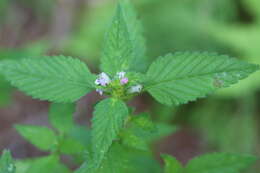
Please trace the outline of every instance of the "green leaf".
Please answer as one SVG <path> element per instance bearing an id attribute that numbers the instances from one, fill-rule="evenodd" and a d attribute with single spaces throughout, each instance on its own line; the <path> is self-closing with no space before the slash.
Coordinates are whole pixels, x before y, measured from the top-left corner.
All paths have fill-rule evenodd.
<path id="1" fill-rule="evenodd" d="M 138 18 L 137 13 L 133 6 L 130 2 L 129 0 L 121 0 L 120 3 L 124 15 L 128 30 L 130 40 L 132 41 L 133 49 L 133 54 L 134 58 L 132 68 L 133 70 L 143 72 L 145 71 L 148 64 L 147 65 L 146 47 L 145 43 L 145 39 L 143 36 L 143 28 L 141 22 Z"/>
<path id="2" fill-rule="evenodd" d="M 237 173 L 241 171 L 242 171 L 250 166 L 256 161 L 256 157 L 247 155 L 232 154 L 224 153 L 215 153 L 211 154 L 207 154 L 193 159 L 187 164 L 185 173 Z"/>
<path id="3" fill-rule="evenodd" d="M 84 145 L 79 141 L 74 138 L 67 136 L 65 136 L 61 141 L 59 145 L 59 149 L 61 153 L 68 154 L 82 154 L 85 149 Z"/>
<path id="4" fill-rule="evenodd" d="M 125 120 L 128 115 L 128 109 L 124 102 L 121 101 L 113 98 L 109 98 L 109 99 L 104 100 L 97 104 L 95 108 L 93 120 L 92 118 L 92 145 L 94 156 L 95 163 L 94 167 L 99 167 L 113 141 L 116 139 L 118 134 L 120 130 L 123 126 Z"/>
<path id="5" fill-rule="evenodd" d="M 51 156 L 42 157 L 30 160 L 23 160 L 18 162 L 18 164 L 23 170 L 23 172 L 21 173 L 47 173 L 45 172 L 52 173 L 70 173 L 71 171 L 64 165 L 59 161 L 59 157 L 55 155 L 49 155 Z"/>
<path id="6" fill-rule="evenodd" d="M 178 127 L 171 124 L 161 123 L 156 123 L 155 126 L 156 124 L 157 131 L 150 136 L 149 135 L 147 140 L 150 142 L 154 142 L 159 140 L 174 133 L 178 130 Z"/>
<path id="7" fill-rule="evenodd" d="M 123 147 L 119 144 L 115 143 L 117 144 L 113 144 L 110 148 L 105 159 L 103 160 L 102 165 L 98 170 L 97 173 L 127 173 L 129 168 L 127 167 L 130 167 L 129 163 L 129 159 L 127 154 Z"/>
<path id="8" fill-rule="evenodd" d="M 20 60 L 12 61 L 4 61 L 2 65 L 0 65 L 0 73 L 4 74 L 7 80 L 8 80 L 15 86 L 21 90 L 34 98 L 56 102 L 73 102 L 77 100 L 84 95 L 89 92 L 94 88 L 94 83 L 95 77 L 90 72 L 85 64 L 77 59 L 74 59 L 70 57 L 58 56 L 53 57 L 33 58 L 29 58 Z"/>
<path id="9" fill-rule="evenodd" d="M 131 121 L 127 124 L 128 128 L 124 129 L 120 135 L 122 139 L 122 143 L 127 146 L 135 148 L 141 150 L 147 150 L 149 149 L 148 144 L 148 142 L 153 134 L 154 133 L 156 133 L 157 129 L 155 125 L 150 118 L 149 114 L 143 113 L 132 117 Z"/>
<path id="10" fill-rule="evenodd" d="M 17 169 L 16 173 L 27 173 L 28 168 L 30 167 L 30 162 L 29 164 L 27 160 L 16 160 L 15 164 L 16 166 L 16 171 Z"/>
<path id="11" fill-rule="evenodd" d="M 6 150 L 4 150 L 2 155 L 0 159 L 0 173 L 15 173 L 15 166 L 13 161 L 12 158 L 10 151 Z"/>
<path id="12" fill-rule="evenodd" d="M 46 127 L 37 126 L 31 125 L 16 125 L 15 127 L 16 129 L 20 134 L 21 135 L 32 144 L 42 150 L 50 150 L 56 143 L 57 142 L 56 137 L 53 131 L 50 129 Z"/>
<path id="13" fill-rule="evenodd" d="M 132 64 L 134 56 L 133 55 L 133 48 L 129 35 L 128 30 L 121 6 L 119 5 L 117 9 L 116 13 L 108 30 L 105 37 L 103 52 L 101 60 L 101 69 L 105 72 L 112 76 L 114 76 L 117 72 L 124 71 L 128 71 L 130 68 Z"/>
<path id="14" fill-rule="evenodd" d="M 149 148 L 147 143 L 143 137 L 142 139 L 142 135 L 138 135 L 138 132 L 141 132 L 142 134 L 142 131 L 138 131 L 137 129 L 129 129 L 124 131 L 121 137 L 122 137 L 122 143 L 127 146 L 130 147 L 141 150 L 148 150 Z"/>
<path id="15" fill-rule="evenodd" d="M 135 150 L 136 149 L 126 147 L 120 144 L 121 143 L 114 142 L 110 148 L 100 167 L 96 170 L 91 170 L 87 168 L 87 166 L 89 162 L 89 160 L 86 161 L 81 168 L 80 168 L 74 173 L 156 173 L 161 172 L 160 169 L 160 164 L 154 159 L 153 154 L 145 151 Z M 145 165 L 150 165 L 148 166 L 143 166 Z"/>
<path id="16" fill-rule="evenodd" d="M 8 105 L 11 101 L 11 94 L 12 88 L 8 81 L 7 82 L 1 74 L 0 76 L 0 92 L 1 90 L 0 95 L 0 107 Z"/>
<path id="17" fill-rule="evenodd" d="M 169 155 L 163 154 L 161 155 L 165 163 L 164 173 L 181 173 L 183 172 L 183 168 L 180 162 L 173 157 Z"/>
<path id="18" fill-rule="evenodd" d="M 140 114 L 139 114 L 133 117 L 132 119 L 132 123 L 137 127 L 149 132 L 155 132 L 157 130 L 156 126 L 152 121 L 150 115 L 146 113 L 142 113 Z"/>
<path id="19" fill-rule="evenodd" d="M 81 141 L 79 142 L 86 146 L 91 145 L 91 130 L 85 126 L 81 126 L 77 125 L 79 126 L 74 126 L 68 134 L 70 136 L 78 141 Z"/>
<path id="20" fill-rule="evenodd" d="M 259 21 L 260 15 L 260 4 L 258 0 L 242 0 L 242 2 L 243 2 L 245 6 L 249 8 L 250 12 L 253 12 L 254 13 L 254 17 L 257 17 L 258 20 L 255 21 Z"/>
<path id="21" fill-rule="evenodd" d="M 49 120 L 53 127 L 54 127 L 60 131 L 58 132 L 65 133 L 69 131 L 73 128 L 74 124 L 73 118 L 73 114 L 75 111 L 75 104 L 71 103 L 63 104 L 52 103 L 50 108 L 49 115 Z"/>
<path id="22" fill-rule="evenodd" d="M 164 57 L 159 58 L 150 66 L 145 78 L 145 89 L 158 101 L 163 104 L 170 105 L 177 105 L 186 103 L 203 97 L 219 88 L 226 87 L 236 83 L 240 80 L 246 78 L 250 74 L 258 70 L 260 66 L 251 64 L 232 58 L 223 55 L 219 55 L 212 53 L 192 53 L 187 52 L 181 53 L 169 54 Z"/>

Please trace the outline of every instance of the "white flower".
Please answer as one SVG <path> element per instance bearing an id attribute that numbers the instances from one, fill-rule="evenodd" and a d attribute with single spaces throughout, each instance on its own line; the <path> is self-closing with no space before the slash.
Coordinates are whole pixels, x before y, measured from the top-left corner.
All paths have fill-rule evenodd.
<path id="1" fill-rule="evenodd" d="M 102 72 L 103 73 L 100 73 L 98 77 L 95 81 L 95 84 L 98 85 L 105 86 L 111 82 L 110 78 L 109 77 L 106 73 Z"/>
<path id="2" fill-rule="evenodd" d="M 118 78 L 121 79 L 125 77 L 126 72 L 118 72 L 117 75 Z"/>
<path id="3" fill-rule="evenodd" d="M 96 93 L 97 92 L 101 95 L 103 95 L 103 90 L 99 89 L 96 89 Z"/>
<path id="4" fill-rule="evenodd" d="M 130 93 L 140 93 L 143 87 L 142 85 L 136 85 L 131 87 L 130 87 L 128 91 Z"/>

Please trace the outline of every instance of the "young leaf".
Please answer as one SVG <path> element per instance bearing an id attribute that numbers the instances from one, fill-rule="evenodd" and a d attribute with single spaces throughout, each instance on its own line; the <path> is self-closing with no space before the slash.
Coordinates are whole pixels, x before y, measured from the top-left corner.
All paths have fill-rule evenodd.
<path id="1" fill-rule="evenodd" d="M 124 129 L 122 133 L 120 135 L 122 139 L 122 143 L 127 146 L 135 148 L 141 150 L 147 150 L 149 149 L 148 144 L 148 142 L 153 135 L 153 133 L 156 133 L 157 128 L 150 118 L 148 114 L 144 113 L 132 117 L 131 121 L 127 124 L 128 128 Z"/>
<path id="2" fill-rule="evenodd" d="M 116 14 L 113 19 L 111 25 L 108 30 L 105 37 L 103 52 L 101 60 L 101 69 L 105 72 L 112 76 L 114 76 L 117 72 L 130 70 L 129 69 L 133 61 L 134 56 L 133 55 L 133 47 L 130 39 L 129 36 L 128 30 L 121 6 L 119 5 L 117 9 Z"/>
<path id="3" fill-rule="evenodd" d="M 83 96 L 94 88 L 94 83 L 95 77 L 90 72 L 85 64 L 77 59 L 74 59 L 70 57 L 58 56 L 53 57 L 35 58 L 29 58 L 20 60 L 12 61 L 4 61 L 0 67 L 0 73 L 4 74 L 7 80 L 8 80 L 15 86 L 21 90 L 34 98 L 56 102 L 73 102 L 77 100 Z"/>
<path id="4" fill-rule="evenodd" d="M 253 164 L 256 160 L 256 157 L 236 154 L 220 153 L 215 153 L 211 154 L 207 154 L 196 158 L 191 160 L 187 165 L 185 169 L 185 173 L 237 173 L 247 168 Z"/>
<path id="5" fill-rule="evenodd" d="M 20 134 L 21 135 L 32 144 L 42 150 L 49 150 L 55 145 L 56 141 L 56 137 L 53 131 L 50 129 L 46 127 L 37 126 L 29 125 L 16 125 L 15 127 L 16 129 Z"/>
<path id="6" fill-rule="evenodd" d="M 165 57 L 161 57 L 154 62 L 150 67 L 146 75 L 145 84 L 145 89 L 158 101 L 167 105 L 175 105 L 182 104 L 204 97 L 218 88 L 227 87 L 238 82 L 240 80 L 246 78 L 250 74 L 259 69 L 258 65 L 249 64 L 239 60 L 225 56 L 209 53 L 191 53 L 188 52 L 184 53 L 179 53 L 166 55 Z"/>
<path id="7" fill-rule="evenodd" d="M 124 131 L 121 137 L 122 137 L 122 144 L 123 144 L 129 147 L 141 150 L 147 150 L 149 149 L 148 145 L 146 141 L 143 137 L 142 135 L 138 135 L 138 132 L 140 132 L 136 129 L 128 129 Z M 141 132 L 142 133 L 142 130 Z"/>
<path id="8" fill-rule="evenodd" d="M 141 113 L 141 114 L 134 116 L 132 120 L 133 125 L 146 131 L 151 132 L 155 132 L 157 130 L 156 126 L 152 121 L 150 115 L 146 113 Z"/>
<path id="9" fill-rule="evenodd" d="M 161 155 L 165 163 L 164 173 L 183 173 L 183 168 L 180 162 L 173 157 L 169 155 L 164 154 L 162 155 Z"/>
<path id="10" fill-rule="evenodd" d="M 0 158 L 0 173 L 15 173 L 15 166 L 13 161 L 12 158 L 10 151 L 4 150 L 2 156 Z"/>
<path id="11" fill-rule="evenodd" d="M 54 127 L 59 130 L 59 131 L 64 133 L 69 131 L 73 128 L 74 124 L 73 119 L 73 114 L 75 111 L 75 104 L 71 103 L 65 104 L 61 104 L 53 103 L 50 108 L 49 115 L 49 120 L 53 127 Z"/>
<path id="12" fill-rule="evenodd" d="M 128 109 L 124 102 L 121 101 L 113 98 L 109 98 L 109 99 L 104 100 L 97 104 L 95 108 L 93 120 L 92 118 L 92 145 L 94 154 L 95 166 L 96 167 L 100 166 L 100 164 L 112 143 L 116 138 L 119 131 L 122 127 L 124 123 L 125 119 L 128 115 Z"/>
<path id="13" fill-rule="evenodd" d="M 125 19 L 127 22 L 127 26 L 130 40 L 132 41 L 133 49 L 133 54 L 134 58 L 132 68 L 130 68 L 136 71 L 143 72 L 146 70 L 147 64 L 146 47 L 145 43 L 145 39 L 143 36 L 143 28 L 141 22 L 138 18 L 137 14 L 133 6 L 130 2 L 129 0 L 122 0 L 120 2 Z"/>

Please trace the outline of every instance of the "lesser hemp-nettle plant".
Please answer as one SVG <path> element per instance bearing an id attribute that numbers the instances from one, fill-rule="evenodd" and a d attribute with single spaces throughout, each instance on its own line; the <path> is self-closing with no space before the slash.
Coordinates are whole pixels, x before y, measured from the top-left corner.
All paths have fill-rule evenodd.
<path id="1" fill-rule="evenodd" d="M 127 102 L 137 95 L 147 92 L 157 101 L 168 106 L 176 106 L 205 97 L 218 89 L 227 87 L 238 82 L 259 69 L 258 65 L 250 64 L 229 56 L 205 52 L 182 52 L 170 53 L 160 57 L 150 64 L 146 55 L 145 40 L 142 34 L 143 30 L 135 12 L 128 0 L 120 0 L 118 7 L 105 36 L 104 44 L 101 59 L 100 74 L 92 74 L 85 63 L 75 58 L 63 56 L 51 56 L 2 61 L 0 65 L 0 71 L 12 85 L 36 99 L 45 100 L 56 103 L 51 106 L 49 119 L 55 131 L 45 127 L 22 125 L 15 126 L 19 133 L 37 147 L 51 153 L 49 156 L 29 162 L 28 172 L 54 172 L 72 172 L 59 161 L 60 154 L 68 154 L 77 157 L 78 163 L 83 164 L 74 172 L 79 173 L 141 173 L 146 172 L 185 173 L 237 173 L 248 167 L 257 159 L 253 156 L 225 153 L 212 153 L 198 157 L 190 161 L 186 166 L 182 166 L 176 159 L 168 155 L 161 155 L 165 163 L 162 169 L 153 157 L 151 149 L 149 145 L 160 131 L 160 127 L 153 123 L 147 113 L 135 115 L 133 109 L 127 106 Z M 95 91 L 99 94 L 107 97 L 95 105 L 90 133 L 90 138 L 87 134 L 77 138 L 71 136 L 71 129 L 81 129 L 72 120 L 72 115 L 74 111 L 73 103 L 91 91 Z M 15 173 L 14 164 L 7 150 L 3 155 L 0 164 L 0 173 Z M 84 144 L 84 136 L 88 140 Z M 89 133 L 87 129 L 83 132 Z"/>

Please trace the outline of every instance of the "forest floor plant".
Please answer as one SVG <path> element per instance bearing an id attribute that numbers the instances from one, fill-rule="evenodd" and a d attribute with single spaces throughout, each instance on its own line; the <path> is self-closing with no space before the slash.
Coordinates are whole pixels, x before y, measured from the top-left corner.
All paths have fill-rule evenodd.
<path id="1" fill-rule="evenodd" d="M 51 173 L 72 172 L 66 166 L 60 163 L 59 156 L 65 154 L 73 156 L 77 162 L 82 163 L 79 169 L 75 170 L 75 173 L 143 173 L 147 172 L 184 173 L 238 173 L 251 165 L 257 158 L 253 156 L 228 153 L 213 153 L 200 156 L 193 159 L 184 167 L 172 156 L 163 154 L 162 157 L 165 162 L 164 168 L 160 167 L 158 162 L 153 157 L 150 144 L 158 134 L 159 127 L 154 124 L 147 113 L 142 113 L 134 116 L 134 108 L 128 107 L 127 102 L 135 96 L 147 92 L 157 101 L 168 106 L 175 106 L 204 97 L 220 88 L 228 87 L 238 82 L 259 69 L 258 65 L 250 64 L 228 56 L 205 52 L 179 52 L 160 57 L 148 66 L 148 60 L 146 56 L 145 40 L 142 35 L 142 27 L 133 8 L 128 0 L 120 0 L 114 17 L 106 33 L 101 61 L 101 73 L 97 75 L 91 73 L 85 63 L 75 58 L 60 56 L 33 58 L 27 58 L 19 60 L 8 60 L 0 62 L 0 71 L 11 84 L 34 98 L 54 102 L 49 113 L 49 119 L 55 131 L 45 127 L 22 125 L 15 126 L 20 134 L 40 149 L 51 152 L 49 156 L 27 161 L 17 161 L 15 171 L 15 164 L 11 157 L 10 152 L 4 151 L 0 161 L 0 173 L 18 173 L 22 172 L 20 165 L 24 165 L 23 173 Z M 93 114 L 91 130 L 74 124 L 72 116 L 76 106 L 72 103 L 93 90 L 102 95 L 106 95 L 105 99 L 97 103 Z"/>

